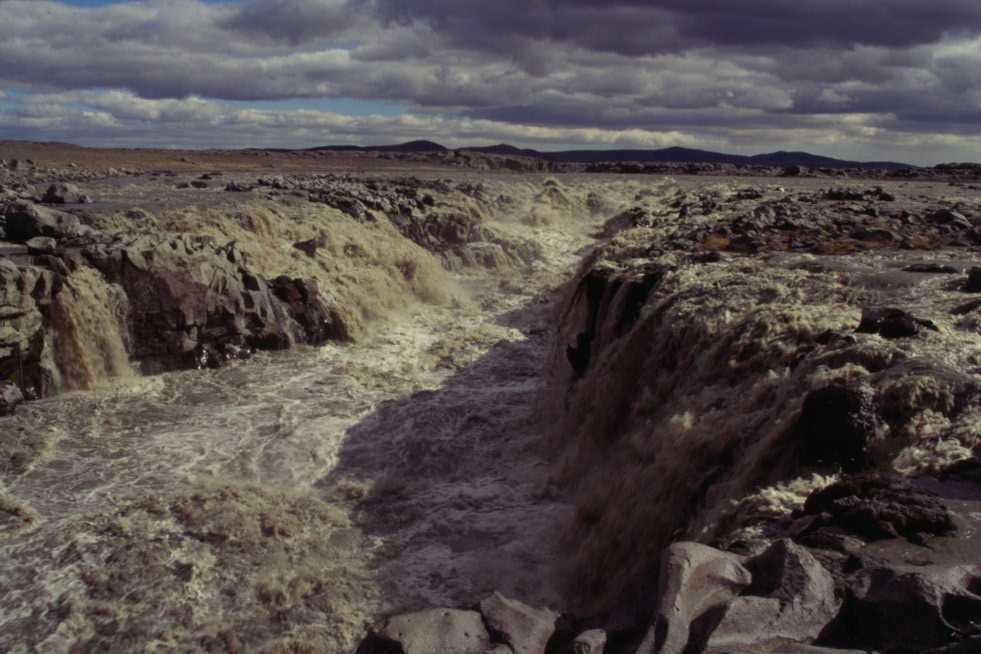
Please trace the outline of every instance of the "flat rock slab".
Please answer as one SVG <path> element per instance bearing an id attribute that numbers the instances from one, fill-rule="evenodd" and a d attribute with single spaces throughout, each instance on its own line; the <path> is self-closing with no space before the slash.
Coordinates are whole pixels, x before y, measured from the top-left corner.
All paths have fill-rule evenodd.
<path id="1" fill-rule="evenodd" d="M 378 630 L 366 639 L 358 650 L 358 654 L 433 654 L 437 652 L 445 654 L 483 654 L 491 647 L 491 641 L 480 614 L 476 612 L 451 609 L 432 609 L 392 617 L 385 621 Z"/>

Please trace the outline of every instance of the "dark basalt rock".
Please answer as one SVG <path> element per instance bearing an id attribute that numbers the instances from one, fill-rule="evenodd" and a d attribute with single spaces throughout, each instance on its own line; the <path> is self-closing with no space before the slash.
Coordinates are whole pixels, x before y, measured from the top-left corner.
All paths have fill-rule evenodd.
<path id="1" fill-rule="evenodd" d="M 931 222 L 939 224 L 948 225 L 969 229 L 973 226 L 969 220 L 962 214 L 957 211 L 949 209 L 941 209 L 929 215 L 928 218 Z"/>
<path id="2" fill-rule="evenodd" d="M 939 331 L 933 322 L 915 317 L 902 309 L 894 308 L 877 308 L 875 309 L 863 309 L 861 321 L 856 331 L 860 333 L 871 333 L 878 334 L 884 338 L 890 339 L 917 336 L 924 328 L 934 331 Z"/>
<path id="3" fill-rule="evenodd" d="M 314 257 L 318 249 L 324 247 L 328 241 L 321 234 L 320 236 L 307 240 L 294 243 L 293 247 L 307 255 L 309 257 Z"/>
<path id="4" fill-rule="evenodd" d="M 960 648 L 960 643 L 976 644 L 981 626 L 977 623 L 981 612 L 981 566 L 955 565 L 930 565 L 925 567 L 893 566 L 872 567 L 858 571 L 850 577 L 844 603 L 834 623 L 828 626 L 819 641 L 823 645 L 867 648 L 898 654 L 919 654 L 931 648 L 944 648 L 939 651 L 979 651 Z"/>
<path id="5" fill-rule="evenodd" d="M 955 274 L 960 272 L 957 268 L 947 265 L 932 263 L 918 263 L 906 266 L 901 269 L 905 272 L 932 274 Z"/>
<path id="6" fill-rule="evenodd" d="M 95 267 L 111 282 L 122 287 L 130 301 L 127 318 L 132 348 L 131 356 L 148 372 L 197 367 L 213 367 L 233 358 L 242 358 L 254 350 L 285 349 L 297 343 L 319 345 L 332 338 L 346 338 L 347 331 L 329 308 L 321 302 L 315 281 L 281 276 L 270 281 L 249 269 L 234 244 L 218 245 L 209 238 L 185 236 L 148 236 L 117 243 L 87 247 L 82 254 L 86 263 Z"/>
<path id="7" fill-rule="evenodd" d="M 24 201 L 7 204 L 3 209 L 6 236 L 8 240 L 20 242 L 41 236 L 59 239 L 84 237 L 93 235 L 95 230 L 82 224 L 78 217 L 68 213 Z"/>
<path id="8" fill-rule="evenodd" d="M 973 267 L 969 270 L 968 277 L 964 289 L 966 292 L 977 293 L 981 293 L 981 267 Z"/>
<path id="9" fill-rule="evenodd" d="M 840 385 L 832 385 L 811 392 L 806 396 L 800 417 L 795 427 L 801 439 L 801 464 L 812 466 L 838 466 L 848 471 L 858 471 L 867 464 L 866 445 L 874 436 L 878 422 L 873 394 L 870 389 Z"/>
<path id="10" fill-rule="evenodd" d="M 981 454 L 976 454 L 969 459 L 957 462 L 947 467 L 941 474 L 941 479 L 946 480 L 950 479 L 964 481 L 972 481 L 977 483 L 981 483 Z"/>
<path id="11" fill-rule="evenodd" d="M 0 331 L 0 380 L 12 382 L 27 395 L 44 395 L 48 387 L 52 385 L 54 364 L 50 338 L 46 338 L 46 330 L 50 324 L 52 303 L 62 286 L 62 276 L 57 272 L 34 266 L 18 265 L 0 256 L 0 323 L 5 328 Z"/>
<path id="12" fill-rule="evenodd" d="M 577 335 L 576 346 L 567 346 L 566 351 L 567 359 L 575 372 L 576 378 L 582 377 L 588 366 L 591 354 L 591 347 L 592 335 L 588 332 L 582 332 Z"/>
<path id="13" fill-rule="evenodd" d="M 932 493 L 914 488 L 910 483 L 896 477 L 870 473 L 839 482 L 811 494 L 805 502 L 802 514 L 818 516 L 808 531 L 821 527 L 831 526 L 869 541 L 892 538 L 903 537 L 915 543 L 922 542 L 922 534 L 943 535 L 956 531 L 952 516 L 944 504 Z"/>
<path id="14" fill-rule="evenodd" d="M 787 539 L 777 541 L 761 554 L 749 560 L 744 564 L 752 576 L 752 584 L 727 605 L 723 619 L 709 637 L 709 649 L 753 649 L 777 642 L 807 644 L 814 642 L 826 625 L 834 619 L 840 606 L 840 600 L 836 597 L 834 579 L 818 560 L 804 548 Z"/>
<path id="15" fill-rule="evenodd" d="M 82 193 L 75 185 L 71 184 L 56 183 L 49 186 L 42 197 L 42 202 L 49 204 L 76 204 L 91 203 L 92 199 L 87 195 Z"/>

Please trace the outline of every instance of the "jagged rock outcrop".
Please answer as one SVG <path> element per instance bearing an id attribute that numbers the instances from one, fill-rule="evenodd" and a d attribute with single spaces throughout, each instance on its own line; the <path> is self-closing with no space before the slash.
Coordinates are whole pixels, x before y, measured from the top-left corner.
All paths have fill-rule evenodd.
<path id="1" fill-rule="evenodd" d="M 665 553 L 658 577 L 659 585 L 657 608 L 653 626 L 636 654 L 681 654 L 691 647 L 704 646 L 707 638 L 718 621 L 720 610 L 752 582 L 752 575 L 742 564 L 741 557 L 696 543 L 683 542 L 671 544 Z"/>
<path id="2" fill-rule="evenodd" d="M 742 649 L 765 648 L 787 643 L 808 644 L 815 642 L 829 623 L 836 617 L 841 603 L 836 596 L 835 582 L 830 572 L 805 549 L 787 538 L 776 542 L 761 554 L 747 561 L 745 565 L 752 575 L 752 583 L 741 596 L 735 598 L 727 605 L 721 621 L 713 630 L 708 639 L 709 649 Z"/>
<path id="3" fill-rule="evenodd" d="M 345 328 L 321 299 L 315 282 L 283 276 L 269 280 L 253 272 L 233 244 L 220 245 L 211 239 L 187 235 L 134 236 L 121 242 L 94 245 L 83 250 L 81 263 L 95 267 L 109 282 L 122 288 L 129 299 L 127 330 L 131 336 L 132 358 L 150 372 L 186 367 L 219 365 L 223 359 L 238 356 L 253 349 L 283 349 L 298 343 L 321 344 L 332 338 L 345 338 Z"/>
<path id="4" fill-rule="evenodd" d="M 308 192 L 308 200 L 335 208 L 360 222 L 370 222 L 381 218 L 389 220 L 405 237 L 440 257 L 446 267 L 453 269 L 469 267 L 501 268 L 525 266 L 539 257 L 538 246 L 530 242 L 505 236 L 486 223 L 500 201 L 489 198 L 482 186 L 463 183 L 452 186 L 444 180 L 426 180 L 411 178 L 357 180 L 332 176 L 259 178 L 259 187 Z"/>
<path id="5" fill-rule="evenodd" d="M 825 628 L 836 616 L 841 603 L 836 596 L 834 578 L 806 549 L 786 539 L 776 542 L 759 555 L 748 559 L 699 544 L 686 542 L 672 544 L 663 556 L 657 610 L 653 625 L 636 654 L 661 654 L 710 651 L 771 651 L 777 646 L 790 644 L 807 646 L 815 642 Z"/>
<path id="6" fill-rule="evenodd" d="M 977 240 L 978 204 L 951 202 L 944 207 L 894 188 L 858 188 L 814 194 L 769 187 L 683 189 L 660 185 L 606 225 L 605 240 L 583 263 L 555 316 L 558 326 L 549 372 L 548 417 L 562 481 L 578 499 L 569 541 L 570 590 L 589 612 L 649 608 L 658 594 L 652 586 L 672 540 L 697 540 L 749 558 L 782 546 L 781 559 L 809 581 L 790 597 L 771 595 L 772 588 L 795 586 L 789 577 L 767 591 L 745 589 L 716 620 L 716 642 L 705 636 L 706 652 L 746 646 L 748 651 L 770 651 L 781 638 L 825 647 L 824 630 L 837 619 L 841 599 L 853 583 L 855 553 L 872 547 L 911 548 L 954 533 L 949 498 L 932 496 L 923 487 L 905 488 L 893 476 L 938 473 L 978 448 L 981 393 L 965 343 L 975 343 L 981 304 L 965 302 L 963 276 L 974 254 L 962 247 Z M 836 640 L 835 647 L 880 647 L 882 633 L 865 641 Z M 945 209 L 964 217 L 939 221 L 934 216 Z M 967 635 L 948 631 L 946 643 Z"/>
<path id="7" fill-rule="evenodd" d="M 51 237 L 57 239 L 69 239 L 92 236 L 95 232 L 92 228 L 82 224 L 78 217 L 71 214 L 35 204 L 27 201 L 16 201 L 3 207 L 5 239 L 21 243 L 36 237 Z"/>
<path id="8" fill-rule="evenodd" d="M 52 303 L 62 284 L 61 275 L 56 272 L 35 266 L 17 264 L 0 257 L 0 379 L 5 379 L 30 395 L 43 395 L 56 386 L 57 370 L 53 356 L 52 334 L 47 329 L 50 323 Z"/>

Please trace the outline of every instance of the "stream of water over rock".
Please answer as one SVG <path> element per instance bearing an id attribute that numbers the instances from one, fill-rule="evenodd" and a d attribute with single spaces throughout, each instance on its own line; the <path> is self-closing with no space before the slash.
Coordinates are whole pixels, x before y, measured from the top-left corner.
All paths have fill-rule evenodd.
<path id="1" fill-rule="evenodd" d="M 558 593 L 549 576 L 561 523 L 571 508 L 551 496 L 537 413 L 547 346 L 550 292 L 570 273 L 578 250 L 588 242 L 585 225 L 518 228 L 545 245 L 546 257 L 518 280 L 487 272 L 457 275 L 472 301 L 454 306 L 415 305 L 356 343 L 260 355 L 222 369 L 132 377 L 93 391 L 69 393 L 21 406 L 16 424 L 42 443 L 42 454 L 1 490 L 34 519 L 31 527 L 8 531 L 0 546 L 0 649 L 7 651 L 66 651 L 74 646 L 186 651 L 235 638 L 276 648 L 299 643 L 341 651 L 354 645 L 365 623 L 386 612 L 472 602 L 497 589 L 533 603 L 558 605 Z"/>

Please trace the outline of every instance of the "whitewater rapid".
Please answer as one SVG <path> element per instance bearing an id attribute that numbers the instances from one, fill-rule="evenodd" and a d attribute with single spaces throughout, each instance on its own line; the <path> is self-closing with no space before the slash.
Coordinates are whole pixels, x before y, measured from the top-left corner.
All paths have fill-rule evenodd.
<path id="1" fill-rule="evenodd" d="M 312 498 L 337 513 L 337 529 L 323 535 L 324 549 L 310 559 L 291 541 L 285 557 L 304 558 L 303 565 L 350 575 L 343 597 L 333 597 L 326 628 L 338 631 L 338 643 L 347 643 L 363 624 L 385 612 L 471 602 L 496 589 L 531 603 L 557 605 L 561 599 L 550 575 L 560 529 L 571 508 L 552 494 L 538 415 L 552 290 L 571 274 L 579 251 L 590 242 L 586 224 L 508 227 L 542 244 L 545 258 L 518 276 L 478 271 L 455 276 L 470 300 L 448 306 L 412 305 L 394 320 L 378 324 L 359 342 L 260 355 L 221 369 L 125 377 L 94 391 L 73 392 L 23 405 L 11 427 L 30 430 L 42 449 L 39 458 L 0 488 L 34 518 L 30 526 L 6 530 L 0 544 L 0 644 L 3 651 L 64 651 L 77 642 L 98 642 L 103 622 L 118 626 L 154 616 L 153 603 L 165 603 L 156 621 L 170 625 L 155 641 L 163 650 L 184 642 L 178 606 L 191 603 L 190 613 L 244 611 L 231 622 L 254 619 L 247 611 L 263 611 L 269 554 L 240 548 L 231 559 L 238 581 L 213 570 L 222 566 L 222 550 L 187 526 L 191 519 L 173 507 L 189 502 L 210 506 L 210 493 L 246 488 L 264 517 L 286 494 Z M 212 580 L 194 589 L 189 581 L 176 592 L 141 589 L 140 568 L 156 555 L 174 574 Z M 227 602 L 216 595 L 222 583 L 259 588 L 245 602 Z M 143 542 L 160 539 L 160 552 L 147 555 Z M 108 590 L 90 581 L 93 575 L 113 581 Z M 300 564 L 290 560 L 275 563 L 289 569 Z M 161 501 L 168 510 L 145 507 Z"/>

